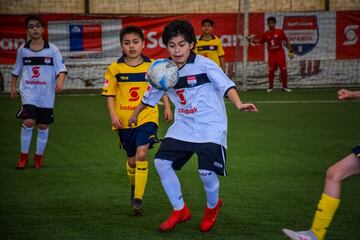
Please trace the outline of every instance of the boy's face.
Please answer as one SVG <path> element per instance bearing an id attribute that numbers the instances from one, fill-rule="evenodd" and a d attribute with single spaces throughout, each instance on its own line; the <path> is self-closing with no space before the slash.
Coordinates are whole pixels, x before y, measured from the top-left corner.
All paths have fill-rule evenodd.
<path id="1" fill-rule="evenodd" d="M 30 20 L 28 23 L 27 28 L 27 32 L 30 38 L 35 40 L 38 39 L 42 38 L 42 34 L 44 33 L 44 29 L 42 25 L 39 21 L 35 20 Z"/>
<path id="2" fill-rule="evenodd" d="M 269 29 L 271 30 L 275 29 L 276 24 L 275 21 L 271 20 L 270 21 L 269 20 L 267 24 Z"/>
<path id="3" fill-rule="evenodd" d="M 177 35 L 169 40 L 168 45 L 167 43 L 167 48 L 169 52 L 170 56 L 177 66 L 181 66 L 186 63 L 187 60 L 194 45 L 194 43 L 190 43 L 184 39 L 183 35 Z"/>
<path id="4" fill-rule="evenodd" d="M 203 34 L 212 34 L 213 32 L 213 27 L 209 22 L 205 22 L 202 26 L 202 29 L 201 27 Z"/>
<path id="5" fill-rule="evenodd" d="M 144 48 L 144 42 L 137 33 L 129 33 L 124 35 L 121 44 L 123 52 L 127 57 L 132 58 L 136 58 L 140 56 L 143 48 Z"/>

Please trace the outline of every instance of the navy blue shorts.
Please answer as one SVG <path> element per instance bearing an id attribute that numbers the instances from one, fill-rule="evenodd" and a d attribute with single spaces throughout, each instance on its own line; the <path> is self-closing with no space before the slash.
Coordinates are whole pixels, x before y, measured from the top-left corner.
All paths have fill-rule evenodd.
<path id="1" fill-rule="evenodd" d="M 120 141 L 120 148 L 124 148 L 127 153 L 128 158 L 133 157 L 137 154 L 136 153 L 137 147 L 149 144 L 149 148 L 152 148 L 154 144 L 158 142 L 157 137 L 157 130 L 158 128 L 156 124 L 152 122 L 148 122 L 135 128 L 123 129 L 119 129 L 118 132 L 119 137 Z"/>
<path id="2" fill-rule="evenodd" d="M 198 168 L 201 169 L 212 171 L 221 176 L 226 176 L 226 170 L 225 166 L 226 160 L 226 149 L 221 145 L 214 143 L 197 143 L 187 142 L 171 138 L 165 138 L 161 143 L 160 147 L 158 151 L 155 155 L 155 158 L 173 161 L 172 166 L 174 170 L 180 170 L 192 156 L 195 152 L 198 157 Z"/>
<path id="3" fill-rule="evenodd" d="M 19 110 L 16 115 L 17 118 L 25 120 L 26 119 L 31 119 L 36 120 L 36 124 L 44 124 L 48 125 L 54 122 L 54 116 L 53 109 L 51 108 L 40 108 L 33 105 L 28 104 L 24 104 Z"/>
<path id="4" fill-rule="evenodd" d="M 358 145 L 352 149 L 352 153 L 354 153 L 360 160 L 360 144 Z"/>

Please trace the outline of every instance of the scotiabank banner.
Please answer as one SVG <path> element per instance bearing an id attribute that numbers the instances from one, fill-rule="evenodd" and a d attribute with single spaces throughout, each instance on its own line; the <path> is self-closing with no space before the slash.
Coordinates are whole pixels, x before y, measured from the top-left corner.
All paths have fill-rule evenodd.
<path id="1" fill-rule="evenodd" d="M 360 59 L 360 11 L 341 11 L 336 14 L 337 21 L 336 30 L 337 39 L 336 37 L 336 53 L 337 59 Z"/>
<path id="2" fill-rule="evenodd" d="M 47 26 L 45 30 L 44 37 L 56 45 L 67 63 L 99 62 L 107 64 L 121 56 L 121 48 L 119 42 L 119 32 L 124 26 L 133 25 L 139 26 L 144 30 L 145 40 L 144 54 L 152 58 L 168 57 L 167 52 L 161 40 L 163 28 L 170 21 L 177 19 L 188 19 L 193 25 L 197 35 L 201 35 L 201 19 L 210 18 L 215 21 L 214 32 L 221 40 L 224 48 L 226 61 L 231 62 L 235 60 L 235 46 L 238 45 L 238 55 L 240 62 L 242 58 L 242 47 L 244 43 L 244 35 L 236 35 L 237 23 L 237 14 L 197 14 L 156 17 L 144 17 L 134 16 L 120 17 L 100 15 L 92 16 L 62 14 L 50 15 L 43 15 L 42 18 Z M 297 55 L 295 60 L 318 59 L 360 59 L 360 11 L 343 11 L 337 12 L 287 13 L 249 13 L 249 34 L 253 34 L 259 37 L 266 29 L 266 19 L 270 16 L 275 16 L 277 20 L 277 27 L 284 29 Z M 0 24 L 0 64 L 14 64 L 17 50 L 27 39 L 24 24 L 25 16 L 17 15 L 0 15 L 2 20 Z M 248 61 L 264 61 L 266 57 L 264 45 L 250 45 L 248 49 Z M 243 33 L 243 16 L 240 16 L 240 33 Z"/>
<path id="3" fill-rule="evenodd" d="M 236 28 L 237 14 L 193 14 L 191 15 L 184 15 L 160 17 L 120 17 L 69 15 L 43 15 L 42 18 L 47 26 L 45 31 L 44 38 L 55 44 L 59 49 L 66 62 L 110 62 L 122 55 L 119 40 L 119 33 L 122 27 L 130 25 L 134 25 L 138 26 L 144 30 L 145 40 L 145 44 L 144 55 L 154 58 L 167 57 L 167 52 L 161 38 L 162 32 L 165 25 L 170 21 L 177 19 L 188 19 L 193 25 L 197 35 L 201 35 L 201 20 L 205 18 L 210 18 L 214 20 L 215 24 L 214 32 L 222 41 L 225 53 L 225 61 L 234 61 L 236 44 L 238 44 L 239 59 L 242 60 L 242 47 L 244 42 L 244 38 L 241 34 L 236 36 Z M 27 41 L 27 36 L 25 31 L 24 22 L 25 16 L 17 16 L 3 15 L 0 27 L 0 64 L 14 64 L 16 57 L 16 51 L 21 45 Z M 250 31 L 255 34 L 260 36 L 264 29 L 264 13 L 252 13 L 249 17 L 251 22 L 260 23 L 250 26 Z M 248 59 L 251 61 L 260 61 L 264 60 L 264 46 L 249 46 Z M 243 17 L 240 20 L 240 32 L 243 32 Z"/>

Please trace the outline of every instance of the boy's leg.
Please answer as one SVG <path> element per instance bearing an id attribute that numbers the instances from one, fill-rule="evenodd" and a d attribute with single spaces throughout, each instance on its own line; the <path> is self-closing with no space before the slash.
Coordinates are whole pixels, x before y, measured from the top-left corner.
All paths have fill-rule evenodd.
<path id="1" fill-rule="evenodd" d="M 318 239 L 323 239 L 336 211 L 338 206 L 339 206 L 340 200 L 341 182 L 345 179 L 353 175 L 360 174 L 360 159 L 356 157 L 357 156 L 353 153 L 331 166 L 327 171 L 324 190 L 321 199 L 318 204 L 314 217 L 311 229 L 314 232 Z"/>
<path id="2" fill-rule="evenodd" d="M 49 129 L 49 125 L 43 124 L 38 124 L 37 133 L 37 142 L 35 155 L 34 164 L 36 168 L 41 168 L 42 166 L 43 155 L 48 141 Z"/>
<path id="3" fill-rule="evenodd" d="M 312 224 L 311 231 L 297 232 L 286 229 L 283 229 L 283 231 L 290 239 L 297 240 L 304 239 L 319 240 L 323 240 L 330 224 L 339 205 L 340 201 L 341 181 L 353 175 L 360 174 L 360 159 L 356 155 L 356 148 L 360 155 L 360 147 L 353 148 L 353 153 L 347 156 L 340 161 L 331 166 L 327 171 L 325 183 L 324 191 L 318 204 L 317 207 Z"/>
<path id="4" fill-rule="evenodd" d="M 148 152 L 149 144 L 137 147 L 136 158 L 135 179 L 135 199 L 142 199 L 144 194 L 147 182 L 148 176 L 148 165 L 147 156 Z"/>
<path id="5" fill-rule="evenodd" d="M 287 70 L 286 60 L 285 53 L 283 51 L 278 53 L 276 59 L 277 57 L 277 62 L 280 70 L 280 74 L 282 83 L 283 90 L 286 91 L 288 88 L 288 84 L 287 86 L 288 81 L 288 77 Z"/>
<path id="6" fill-rule="evenodd" d="M 160 177 L 162 186 L 168 197 L 174 210 L 170 216 L 159 226 L 159 231 L 163 232 L 170 231 L 177 225 L 191 219 L 191 213 L 184 202 L 182 194 L 181 187 L 179 180 L 172 166 L 173 161 L 165 160 L 156 158 L 154 161 L 155 166 Z"/>
<path id="7" fill-rule="evenodd" d="M 274 85 L 274 80 L 276 67 L 276 63 L 274 53 L 268 53 L 268 74 L 269 86 L 268 90 L 271 91 L 273 89 Z"/>
<path id="8" fill-rule="evenodd" d="M 135 157 L 130 157 L 126 162 L 126 166 L 128 178 L 131 188 L 130 199 L 131 208 L 132 207 L 134 203 L 135 185 L 135 174 L 136 168 Z"/>
<path id="9" fill-rule="evenodd" d="M 25 119 L 23 122 L 21 129 L 21 134 L 20 138 L 21 142 L 21 151 L 20 158 L 17 164 L 17 168 L 22 169 L 26 167 L 28 161 L 29 155 L 29 150 L 32 138 L 32 136 L 34 121 L 33 119 Z"/>

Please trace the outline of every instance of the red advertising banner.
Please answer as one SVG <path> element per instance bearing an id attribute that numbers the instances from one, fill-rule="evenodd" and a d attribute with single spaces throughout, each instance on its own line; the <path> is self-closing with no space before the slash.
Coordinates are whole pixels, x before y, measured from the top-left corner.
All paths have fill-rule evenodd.
<path id="1" fill-rule="evenodd" d="M 54 27 L 54 23 L 66 23 L 68 27 L 67 30 L 58 30 L 62 35 L 54 37 L 58 40 L 60 37 L 64 42 L 68 42 L 67 47 L 58 46 L 64 57 L 71 56 L 76 52 L 92 52 L 93 54 L 98 52 L 101 57 L 101 50 L 107 47 L 102 45 L 107 42 L 106 39 L 107 35 L 103 33 L 102 27 L 97 23 L 103 19 L 121 19 L 121 26 L 134 25 L 138 26 L 144 30 L 146 45 L 144 50 L 144 54 L 152 58 L 167 57 L 167 52 L 162 42 L 161 37 L 164 26 L 170 21 L 177 19 L 188 19 L 193 25 L 197 35 L 201 35 L 201 21 L 205 18 L 210 18 L 215 22 L 214 33 L 222 40 L 226 61 L 234 61 L 236 43 L 239 47 L 239 58 L 242 59 L 242 47 L 244 39 L 242 35 L 236 36 L 236 24 L 237 18 L 236 14 L 198 14 L 158 17 L 143 17 L 135 16 L 125 17 L 103 16 L 92 16 L 61 14 L 55 15 L 43 15 L 42 18 L 46 25 L 50 22 Z M 25 16 L 3 15 L 0 27 L 0 64 L 12 64 L 15 62 L 17 49 L 27 40 L 24 24 Z M 249 21 L 256 24 L 251 24 L 249 32 L 258 36 L 264 31 L 264 13 L 252 13 L 249 17 Z M 248 61 L 260 61 L 264 60 L 264 46 L 249 46 L 248 57 Z M 240 32 L 243 32 L 243 17 L 240 20 Z M 48 38 L 48 28 L 47 28 L 43 38 Z M 119 44 L 118 42 L 110 41 L 113 44 Z M 49 39 L 53 39 L 50 35 Z M 83 24 L 80 22 L 87 22 Z"/>
<path id="2" fill-rule="evenodd" d="M 337 20 L 336 29 L 336 59 L 360 59 L 360 11 L 339 11 L 336 15 Z"/>

